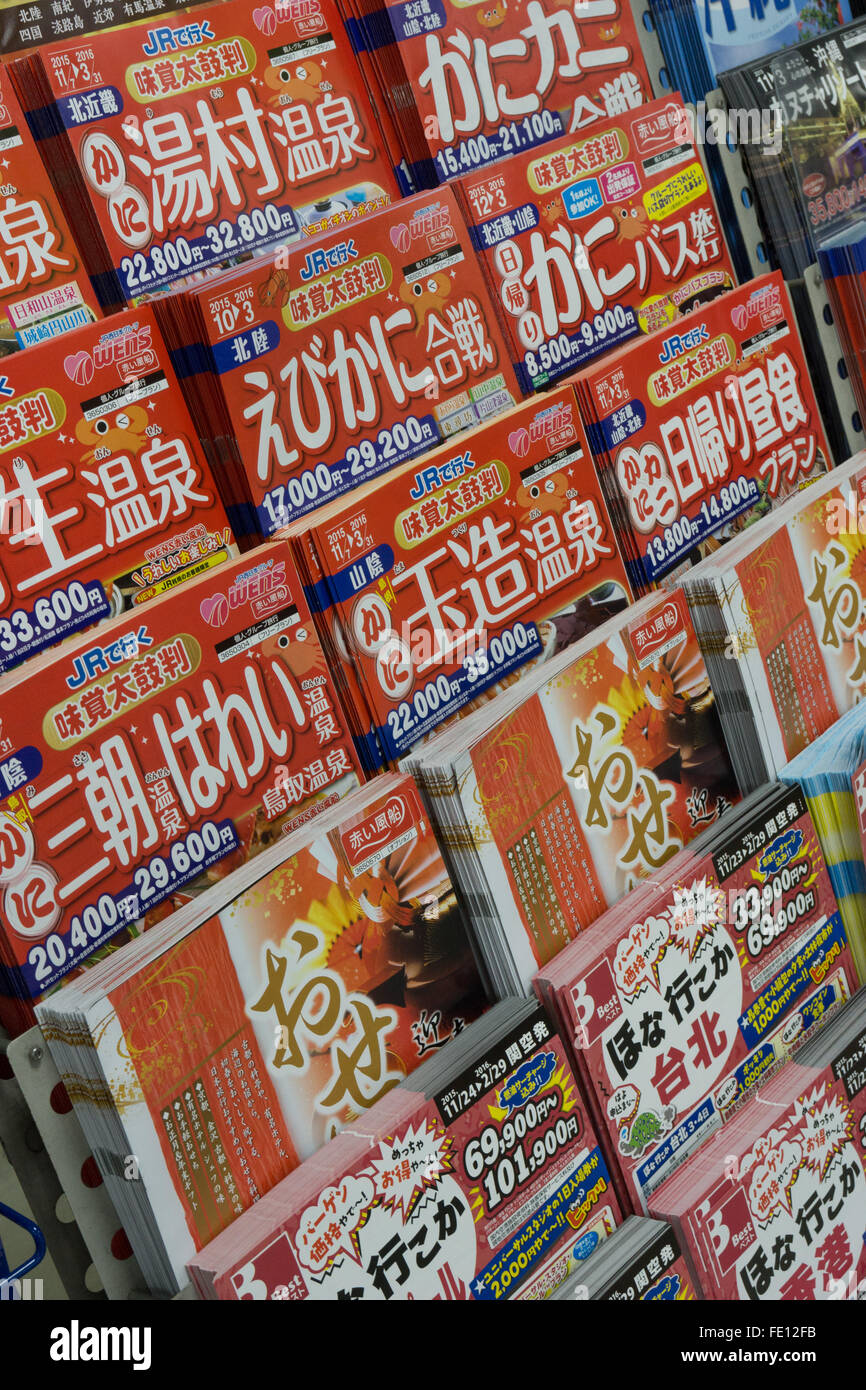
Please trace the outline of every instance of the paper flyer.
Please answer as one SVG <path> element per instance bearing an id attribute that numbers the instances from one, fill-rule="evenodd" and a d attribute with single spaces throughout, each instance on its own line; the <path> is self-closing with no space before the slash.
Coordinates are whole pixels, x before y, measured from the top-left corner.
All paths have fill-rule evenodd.
<path id="1" fill-rule="evenodd" d="M 596 479 L 573 391 L 567 387 L 525 404 L 396 474 L 318 523 L 311 518 L 312 535 L 325 579 L 321 596 L 332 604 L 356 669 L 362 676 L 375 731 L 387 759 L 398 759 L 421 738 L 532 663 L 543 662 L 627 606 L 631 595 L 607 509 Z"/>
<path id="2" fill-rule="evenodd" d="M 131 303 L 164 289 L 175 281 L 274 243 L 283 243 L 364 217 L 397 196 L 392 168 L 379 152 L 381 137 L 357 63 L 334 0 L 291 6 L 251 8 L 237 0 L 229 2 L 126 26 L 117 31 L 43 48 L 41 63 L 107 252 L 120 303 Z"/>
<path id="3" fill-rule="evenodd" d="M 589 130 L 556 140 L 458 182 L 476 247 L 491 284 L 521 385 L 525 392 L 543 388 L 639 334 L 652 332 L 706 305 L 736 283 L 723 230 L 694 139 L 691 119 L 676 94 L 595 123 Z"/>
<path id="4" fill-rule="evenodd" d="M 286 827 L 336 799 L 357 784 L 355 758 L 288 550 L 236 560 L 166 596 L 162 602 L 65 647 L 28 677 L 26 701 L 15 681 L 0 691 L 0 784 L 3 796 L 0 829 L 3 848 L 2 947 L 17 994 L 26 999 L 44 994 L 116 935 L 166 916 L 180 893 L 222 877 L 268 844 Z"/>

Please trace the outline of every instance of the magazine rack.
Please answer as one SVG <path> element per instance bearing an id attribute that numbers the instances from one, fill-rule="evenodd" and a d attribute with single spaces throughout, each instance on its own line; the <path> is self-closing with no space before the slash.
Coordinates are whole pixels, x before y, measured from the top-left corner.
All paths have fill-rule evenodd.
<path id="1" fill-rule="evenodd" d="M 744 163 L 738 147 L 728 138 L 714 145 L 719 154 L 719 164 L 729 191 L 731 204 L 735 215 L 741 248 L 747 260 L 752 277 L 759 276 L 771 269 L 756 210 L 754 193 L 746 174 Z M 727 105 L 721 89 L 716 89 L 706 95 L 705 102 L 709 128 L 714 113 L 721 113 L 727 122 Z"/>
<path id="2" fill-rule="evenodd" d="M 804 278 L 805 287 L 812 312 L 812 323 L 833 380 L 834 393 L 848 447 L 848 458 L 862 449 L 866 443 L 863 423 L 860 418 L 836 330 L 832 311 L 819 267 L 814 265 L 807 268 Z M 837 463 L 845 460 L 837 459 Z"/>
<path id="3" fill-rule="evenodd" d="M 35 1220 L 47 1244 L 47 1251 L 62 1286 L 69 1298 L 81 1299 L 103 1298 L 94 1271 L 88 1273 L 92 1259 L 71 1214 L 65 1195 L 7 1055 L 8 1041 L 0 1030 L 0 1146 L 4 1150 Z"/>
<path id="4" fill-rule="evenodd" d="M 34 1239 L 34 1254 L 13 1272 L 9 1270 L 0 1244 L 0 1286 L 36 1267 L 48 1250 L 69 1299 L 148 1299 L 143 1278 L 39 1027 L 35 1027 L 11 1043 L 0 1039 L 0 1137 L 33 1213 L 33 1221 L 0 1205 L 0 1212 L 29 1230 Z M 806 271 L 797 300 L 800 330 L 804 340 L 818 345 L 827 363 L 832 395 L 825 409 L 834 412 L 849 455 L 863 447 L 864 437 L 820 272 L 814 265 Z M 755 202 L 739 150 L 724 142 L 716 146 L 735 217 L 736 228 L 753 276 L 768 270 L 768 259 L 755 208 Z M 629 0 L 639 30 L 654 97 L 671 90 L 663 55 L 646 0 Z M 721 91 L 706 95 L 706 112 L 727 111 Z M 176 1297 L 194 1296 L 189 1286 Z"/>

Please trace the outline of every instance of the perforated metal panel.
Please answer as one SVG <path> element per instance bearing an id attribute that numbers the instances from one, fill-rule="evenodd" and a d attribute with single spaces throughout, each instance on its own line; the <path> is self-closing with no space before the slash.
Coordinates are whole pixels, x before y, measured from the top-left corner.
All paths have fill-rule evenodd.
<path id="1" fill-rule="evenodd" d="M 644 0 L 630 0 L 633 18 L 640 37 L 642 50 L 650 79 L 653 97 L 659 97 L 671 91 L 670 83 L 664 80 L 665 70 L 665 60 L 649 7 Z"/>
<path id="2" fill-rule="evenodd" d="M 845 364 L 838 335 L 819 266 L 815 265 L 808 268 L 805 274 L 805 286 L 813 317 L 813 327 L 819 338 L 822 351 L 828 364 L 835 401 L 847 445 L 846 457 L 850 457 L 864 447 L 866 440 Z M 844 458 L 839 458 L 836 463 L 845 462 Z"/>
<path id="3" fill-rule="evenodd" d="M 45 1235 L 55 1278 L 44 1280 L 45 1270 L 41 1265 L 33 1273 L 34 1281 L 42 1278 L 45 1286 L 44 1297 L 79 1299 L 104 1298 L 104 1294 L 87 1286 L 86 1272 L 92 1260 L 75 1222 L 63 1219 L 67 1214 L 60 1182 L 6 1053 L 9 1039 L 0 1031 L 0 1141 L 34 1219 Z"/>
<path id="4" fill-rule="evenodd" d="M 43 1162 L 27 1184 L 24 1180 L 26 1169 L 11 1155 L 38 1223 L 43 1227 L 60 1270 L 54 1242 L 65 1250 L 61 1275 L 71 1298 L 106 1297 L 126 1300 L 134 1290 L 144 1289 L 144 1281 L 99 1173 L 40 1029 L 35 1027 L 8 1045 L 7 1054 L 25 1107 L 29 1110 L 44 1147 Z"/>
<path id="5" fill-rule="evenodd" d="M 817 339 L 828 367 L 828 388 L 832 399 L 825 399 L 824 386 L 819 393 L 819 402 L 827 431 L 840 463 L 863 447 L 866 441 L 846 369 L 839 339 L 819 269 L 814 265 L 807 270 L 803 282 L 807 295 L 794 295 L 800 333 L 809 352 Z M 754 193 L 740 152 L 723 142 L 716 145 L 734 213 L 741 242 L 752 276 L 758 277 L 770 269 L 755 208 Z M 726 102 L 720 89 L 706 95 L 706 112 L 727 112 Z"/>
<path id="6" fill-rule="evenodd" d="M 765 273 L 769 268 L 766 256 L 763 252 L 763 239 L 755 208 L 754 192 L 747 176 L 742 156 L 737 148 L 731 149 L 724 140 L 715 145 L 730 196 L 743 250 L 748 260 L 751 275 L 755 277 Z M 717 89 L 706 95 L 705 102 L 707 113 L 715 111 L 727 114 L 727 105 L 721 91 Z"/>
<path id="7" fill-rule="evenodd" d="M 49 1249 L 69 1299 L 151 1300 L 137 1263 L 40 1029 L 36 1027 L 10 1044 L 0 1034 L 0 1060 L 5 1046 L 11 1074 L 6 1080 L 0 1067 L 0 1134 L 36 1220 L 45 1233 Z M 187 1283 L 174 1298 L 192 1302 L 198 1297 L 193 1285 Z"/>

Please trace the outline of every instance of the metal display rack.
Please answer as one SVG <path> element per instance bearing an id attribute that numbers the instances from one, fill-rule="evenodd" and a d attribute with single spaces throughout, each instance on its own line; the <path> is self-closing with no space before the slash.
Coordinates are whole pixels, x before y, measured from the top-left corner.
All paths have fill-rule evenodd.
<path id="1" fill-rule="evenodd" d="M 629 0 L 634 23 L 641 37 L 641 47 L 651 84 L 654 97 L 660 97 L 671 90 L 667 75 L 664 56 L 651 12 L 644 0 Z"/>
<path id="2" fill-rule="evenodd" d="M 866 446 L 866 436 L 857 408 L 822 275 L 817 265 L 812 265 L 807 270 L 804 277 L 805 290 L 812 309 L 812 325 L 831 374 L 836 405 L 847 443 L 847 458 Z M 837 463 L 845 460 L 837 459 Z"/>
<path id="3" fill-rule="evenodd" d="M 4 1053 L 12 1075 L 0 1079 L 0 1138 L 35 1218 L 43 1233 L 68 1299 L 126 1299 L 146 1286 L 62 1082 L 39 1027 L 35 1027 L 12 1042 L 0 1042 L 0 1054 Z"/>
<path id="4" fill-rule="evenodd" d="M 19 1291 L 24 1278 L 43 1261 L 46 1251 L 46 1243 L 44 1235 L 38 1225 L 23 1214 L 0 1202 L 0 1217 L 28 1231 L 33 1240 L 34 1249 L 31 1255 L 13 1269 L 10 1265 L 1 1240 L 0 1241 L 0 1299 Z"/>
<path id="5" fill-rule="evenodd" d="M 827 365 L 827 386 L 830 398 L 826 400 L 824 391 L 816 392 L 826 431 L 837 456 L 834 461 L 839 464 L 863 448 L 866 440 L 851 386 L 832 312 L 819 268 L 815 265 L 808 268 L 800 281 L 788 282 L 798 316 L 799 331 L 809 358 L 816 344 Z M 716 147 L 736 220 L 735 233 L 753 276 L 765 274 L 770 267 L 756 210 L 754 193 L 738 147 L 721 141 Z M 728 113 L 723 93 L 716 89 L 705 97 L 706 111 Z"/>
<path id="6" fill-rule="evenodd" d="M 0 1032 L 0 1063 L 5 1059 L 9 1067 L 0 1067 L 0 1141 L 15 1171 L 36 1221 L 14 1212 L 12 1219 L 33 1233 L 38 1259 L 49 1250 L 68 1300 L 151 1300 L 145 1281 L 127 1239 L 40 1028 L 36 1026 L 11 1042 Z M 174 1298 L 185 1301 L 196 1298 L 194 1287 L 188 1283 Z M 37 1263 L 36 1259 L 8 1275 L 19 1278 Z M 0 1245 L 0 1287 L 4 1276 L 3 1251 Z"/>

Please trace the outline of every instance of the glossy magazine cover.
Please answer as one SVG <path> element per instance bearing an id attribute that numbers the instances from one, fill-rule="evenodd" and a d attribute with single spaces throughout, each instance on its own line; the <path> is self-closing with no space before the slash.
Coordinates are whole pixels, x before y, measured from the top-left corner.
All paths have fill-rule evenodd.
<path id="1" fill-rule="evenodd" d="M 793 0 L 793 4 L 753 5 L 747 0 L 717 0 L 714 4 L 696 5 L 699 32 L 713 76 L 762 56 L 773 57 L 786 50 L 796 51 L 812 29 L 818 33 L 832 34 L 838 25 L 851 20 L 851 5 L 848 0 Z"/>
<path id="2" fill-rule="evenodd" d="M 0 69 L 0 157 L 2 161 L 3 202 L 0 211 L 0 336 L 4 352 L 48 340 L 100 317 L 99 305 L 75 242 L 8 74 Z"/>
<path id="3" fill-rule="evenodd" d="M 178 895 L 221 878 L 304 817 L 333 802 L 357 784 L 356 762 L 288 548 L 272 546 L 265 554 L 249 555 L 164 596 L 162 602 L 69 645 L 0 687 L 0 782 L 3 792 L 0 832 L 3 847 L 2 948 L 14 994 L 30 1000 L 43 994 L 119 933 L 149 925 L 169 912 Z"/>
<path id="4" fill-rule="evenodd" d="M 167 932 L 160 954 L 94 1005 L 88 1020 L 104 1076 L 141 1170 L 169 1255 L 177 1269 L 295 1166 L 364 1113 L 486 1007 L 461 911 L 411 778 L 391 778 L 352 797 L 346 816 L 326 813 L 327 830 L 310 825 L 285 857 L 232 899 L 228 882 L 222 907 L 175 942 Z"/>
<path id="5" fill-rule="evenodd" d="M 529 664 L 544 661 L 628 605 L 631 595 L 609 517 L 593 467 L 572 388 L 565 386 L 539 400 L 532 400 L 389 477 L 377 487 L 311 521 L 312 537 L 325 579 L 319 598 L 333 605 L 352 664 L 361 675 L 376 735 L 387 759 L 397 759 L 437 727 Z"/>
<path id="6" fill-rule="evenodd" d="M 605 1290 L 602 1298 L 613 1301 L 694 1301 L 701 1296 L 674 1234 L 671 1230 L 657 1238 L 650 1250 L 630 1263 Z"/>
<path id="7" fill-rule="evenodd" d="M 773 805 L 735 833 L 715 852 L 671 861 L 667 870 L 596 924 L 571 972 L 567 954 L 557 961 L 556 998 L 573 1031 L 581 1074 L 595 1095 L 636 1211 L 649 1209 L 656 1188 L 762 1084 L 857 990 L 859 983 L 818 838 L 799 789 L 780 788 Z"/>
<path id="8" fill-rule="evenodd" d="M 582 1241 L 587 1252 L 614 1229 L 621 1217 L 609 1174 L 581 1100 L 560 1039 L 540 1008 L 525 1024 L 480 1056 L 471 1072 L 432 1098 L 408 1094 L 398 1116 L 371 1111 L 357 1131 L 367 1139 L 344 1167 L 338 1149 L 321 1156 L 322 1188 L 300 1207 L 293 1204 L 294 1177 L 275 1190 L 255 1222 L 246 1221 L 195 1262 L 216 1271 L 216 1296 L 228 1300 L 407 1299 L 500 1301 L 534 1296 L 535 1287 L 555 1254 Z M 274 1227 L 264 1236 L 265 1220 Z"/>
<path id="9" fill-rule="evenodd" d="M 866 152 L 863 141 L 866 124 L 866 70 L 863 66 L 862 55 L 866 26 L 861 18 L 840 31 L 817 36 L 773 55 L 769 61 L 775 100 L 781 113 L 794 176 L 815 246 L 861 221 L 866 195 Z"/>
<path id="10" fill-rule="evenodd" d="M 442 181 L 533 147 L 557 135 L 575 131 L 650 100 L 651 89 L 632 9 L 624 0 L 594 0 L 576 7 L 545 0 L 407 0 L 386 8 L 383 25 L 395 43 L 404 78 L 413 95 L 433 176 Z"/>
<path id="11" fill-rule="evenodd" d="M 210 367 L 218 379 L 261 532 L 265 536 L 328 501 L 510 407 L 519 393 L 460 212 L 449 189 L 402 201 L 368 220 L 253 262 L 193 291 L 203 332 L 210 347 Z"/>
<path id="12" fill-rule="evenodd" d="M 866 1284 L 866 1184 L 862 1140 L 866 1102 L 866 1037 L 860 1023 L 824 1065 L 813 1066 L 793 1060 L 731 1127 L 717 1136 L 654 1196 L 653 1211 L 677 1223 L 708 1300 L 812 1301 L 862 1299 Z"/>
<path id="13" fill-rule="evenodd" d="M 690 117 L 676 94 L 597 122 L 587 131 L 547 143 L 486 172 L 461 179 L 458 184 L 476 247 L 491 283 L 523 390 L 541 389 L 638 334 L 651 332 L 707 304 L 736 283 L 724 234 L 695 143 Z"/>
<path id="14" fill-rule="evenodd" d="M 6 671 L 87 627 L 141 606 L 227 561 L 238 552 L 212 475 L 202 453 L 165 344 L 148 306 L 140 306 L 132 315 L 107 318 L 11 357 L 6 368 L 0 415 L 0 484 L 3 496 L 0 535 L 0 671 Z"/>
<path id="15" fill-rule="evenodd" d="M 475 853 L 527 981 L 574 936 L 720 816 L 738 796 L 706 670 L 681 591 L 675 590 L 641 621 L 611 620 L 598 647 L 577 652 L 573 661 L 475 743 L 458 767 L 460 799 Z"/>
<path id="16" fill-rule="evenodd" d="M 724 576 L 726 603 L 738 657 L 746 664 L 769 735 L 771 752 L 781 767 L 862 698 L 866 687 L 866 537 L 859 520 L 866 495 L 866 460 L 857 459 L 846 465 L 842 477 L 834 471 L 811 501 L 809 490 L 785 524 L 762 535 L 761 541 Z"/>
<path id="17" fill-rule="evenodd" d="M 123 300 L 133 302 L 191 274 L 216 266 L 268 244 L 308 236 L 386 205 L 397 192 L 389 162 L 380 155 L 381 137 L 353 51 L 333 0 L 314 0 L 313 4 L 254 7 L 231 1 L 124 27 L 114 32 L 46 47 L 39 56 L 108 252 Z"/>
<path id="18" fill-rule="evenodd" d="M 729 292 L 700 310 L 672 332 L 664 330 L 634 343 L 580 375 L 578 389 L 595 423 L 588 431 L 598 461 L 622 502 L 635 555 L 635 574 L 645 583 L 655 582 L 686 561 L 695 561 L 833 465 L 787 289 L 778 271 Z"/>

